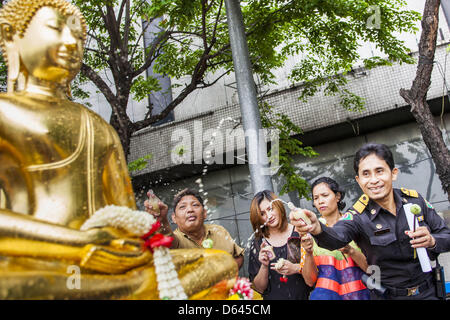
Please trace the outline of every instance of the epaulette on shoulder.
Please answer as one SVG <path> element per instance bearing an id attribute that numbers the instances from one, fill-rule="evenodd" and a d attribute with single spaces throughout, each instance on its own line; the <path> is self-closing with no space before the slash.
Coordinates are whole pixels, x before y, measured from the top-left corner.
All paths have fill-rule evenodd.
<path id="1" fill-rule="evenodd" d="M 357 201 L 353 206 L 353 210 L 360 214 L 362 213 L 368 204 L 369 200 L 369 197 L 365 194 L 363 194 Z"/>
<path id="2" fill-rule="evenodd" d="M 399 189 L 406 195 L 411 197 L 418 198 L 418 196 L 419 196 L 417 191 L 415 190 L 403 188 Z"/>

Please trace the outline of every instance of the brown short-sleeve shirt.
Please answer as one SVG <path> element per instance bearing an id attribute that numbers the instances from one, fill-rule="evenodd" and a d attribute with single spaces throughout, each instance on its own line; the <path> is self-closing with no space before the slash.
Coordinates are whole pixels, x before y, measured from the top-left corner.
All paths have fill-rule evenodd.
<path id="1" fill-rule="evenodd" d="M 235 258 L 243 254 L 244 249 L 238 246 L 232 238 L 228 231 L 223 227 L 219 225 L 209 224 L 204 224 L 206 230 L 206 234 L 205 239 L 210 239 L 214 242 L 212 248 L 225 251 L 232 255 Z M 186 234 L 182 232 L 177 228 L 174 232 L 179 241 L 178 248 L 204 248 L 196 242 Z"/>

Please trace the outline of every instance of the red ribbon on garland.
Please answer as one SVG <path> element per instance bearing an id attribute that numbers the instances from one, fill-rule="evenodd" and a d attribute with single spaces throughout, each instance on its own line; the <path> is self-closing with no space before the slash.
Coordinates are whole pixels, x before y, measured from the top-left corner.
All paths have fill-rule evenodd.
<path id="1" fill-rule="evenodd" d="M 145 239 L 144 247 L 149 248 L 153 254 L 153 249 L 162 246 L 168 247 L 169 249 L 171 245 L 174 238 L 169 236 L 165 236 L 162 234 L 158 233 L 154 234 L 160 227 L 161 225 L 160 221 L 156 221 L 152 226 L 149 232 L 148 232 L 141 237 L 144 241 Z"/>
<path id="2" fill-rule="evenodd" d="M 166 246 L 164 247 L 170 248 L 171 244 L 174 239 L 174 238 L 169 236 L 165 236 L 159 233 L 157 234 L 156 234 L 145 242 L 144 246 L 148 248 L 153 252 L 153 249 L 162 246 Z"/>
<path id="3" fill-rule="evenodd" d="M 161 225 L 160 221 L 156 221 L 152 226 L 149 232 L 148 232 L 142 236 L 141 237 L 142 239 L 147 240 L 151 235 L 152 234 L 155 232 L 159 229 Z"/>

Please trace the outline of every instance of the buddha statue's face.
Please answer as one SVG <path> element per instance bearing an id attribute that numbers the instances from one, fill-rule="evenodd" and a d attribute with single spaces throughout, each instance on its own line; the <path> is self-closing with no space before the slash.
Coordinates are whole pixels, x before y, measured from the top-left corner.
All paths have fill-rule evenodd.
<path id="1" fill-rule="evenodd" d="M 30 76 L 39 79 L 55 82 L 64 82 L 72 80 L 78 72 L 80 68 L 83 54 L 83 32 L 81 23 L 76 16 L 64 16 L 58 9 L 51 7 L 42 7 L 36 13 L 30 22 L 22 38 L 17 37 L 15 41 L 17 44 L 21 62 Z"/>

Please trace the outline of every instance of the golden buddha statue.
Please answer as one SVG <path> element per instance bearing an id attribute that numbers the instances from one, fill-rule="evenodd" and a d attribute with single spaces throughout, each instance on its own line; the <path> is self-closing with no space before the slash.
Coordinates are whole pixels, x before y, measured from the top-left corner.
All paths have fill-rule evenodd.
<path id="1" fill-rule="evenodd" d="M 11 0 L 0 11 L 0 42 L 8 68 L 8 92 L 0 95 L 0 299 L 159 299 L 152 253 L 142 247 L 143 240 L 118 228 L 102 227 L 80 230 L 81 225 L 98 210 L 109 205 L 121 206 L 136 209 L 135 200 L 121 143 L 115 130 L 99 116 L 85 107 L 68 99 L 69 84 L 80 70 L 86 33 L 86 23 L 78 8 L 63 0 Z M 178 275 L 187 296 L 194 299 L 224 298 L 237 275 L 237 266 L 231 256 L 221 250 L 169 250 Z M 68 285 L 78 267 L 81 279 L 79 288 Z"/>

